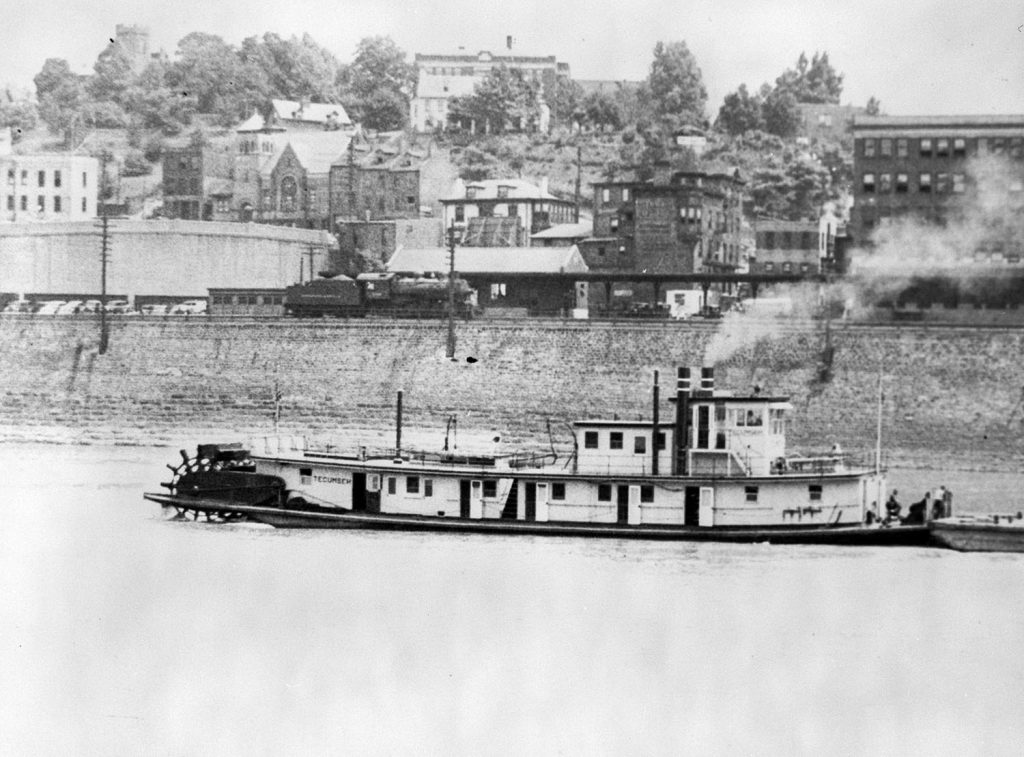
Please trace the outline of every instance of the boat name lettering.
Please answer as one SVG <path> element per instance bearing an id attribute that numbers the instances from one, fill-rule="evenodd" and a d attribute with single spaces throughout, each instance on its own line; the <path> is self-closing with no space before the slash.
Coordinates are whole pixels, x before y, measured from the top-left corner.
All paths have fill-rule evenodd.
<path id="1" fill-rule="evenodd" d="M 352 479 L 339 476 L 317 476 L 319 475 L 311 477 L 318 483 L 335 484 L 350 484 Z"/>

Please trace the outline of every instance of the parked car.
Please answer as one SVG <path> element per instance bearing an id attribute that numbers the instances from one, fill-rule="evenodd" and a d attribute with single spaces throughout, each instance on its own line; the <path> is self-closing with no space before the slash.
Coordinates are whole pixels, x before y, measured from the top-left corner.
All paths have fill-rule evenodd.
<path id="1" fill-rule="evenodd" d="M 38 307 L 34 312 L 40 315 L 55 315 L 61 307 L 67 304 L 62 300 L 51 300 L 38 303 Z"/>
<path id="2" fill-rule="evenodd" d="M 102 303 L 98 300 L 92 299 L 90 300 L 86 300 L 82 305 L 79 312 L 86 313 L 98 313 L 102 308 Z"/>
<path id="3" fill-rule="evenodd" d="M 31 313 L 34 309 L 34 305 L 32 302 L 24 300 L 15 300 L 8 303 L 3 310 L 4 313 Z"/>
<path id="4" fill-rule="evenodd" d="M 118 300 L 109 300 L 106 305 L 106 312 L 109 314 L 125 314 L 133 311 L 129 302 L 126 300 L 116 299 Z"/>
<path id="5" fill-rule="evenodd" d="M 70 300 L 61 305 L 56 312 L 56 314 L 63 315 L 73 315 L 81 312 L 84 302 L 80 300 Z"/>
<path id="6" fill-rule="evenodd" d="M 147 304 L 140 307 L 140 311 L 142 315 L 151 316 L 158 316 L 167 315 L 169 311 L 169 306 L 165 304 Z"/>
<path id="7" fill-rule="evenodd" d="M 207 300 L 194 299 L 178 303 L 170 310 L 171 314 L 182 315 L 205 314 L 207 311 Z"/>

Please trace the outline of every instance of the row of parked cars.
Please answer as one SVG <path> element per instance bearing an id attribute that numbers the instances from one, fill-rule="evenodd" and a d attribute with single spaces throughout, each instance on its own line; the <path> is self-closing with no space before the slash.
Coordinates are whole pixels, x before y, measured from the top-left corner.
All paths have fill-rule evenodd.
<path id="1" fill-rule="evenodd" d="M 105 308 L 99 300 L 78 300 L 12 301 L 3 308 L 3 313 L 24 313 L 40 315 L 71 315 L 97 313 L 104 309 L 107 314 L 122 315 L 196 315 L 207 313 L 207 301 L 203 299 L 188 300 L 169 304 L 146 304 L 136 308 L 126 300 L 115 299 L 107 301 Z"/>

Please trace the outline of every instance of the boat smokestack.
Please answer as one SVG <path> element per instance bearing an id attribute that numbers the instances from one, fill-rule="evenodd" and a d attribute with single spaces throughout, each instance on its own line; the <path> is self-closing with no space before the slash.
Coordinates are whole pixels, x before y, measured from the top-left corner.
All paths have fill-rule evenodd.
<path id="1" fill-rule="evenodd" d="M 701 396 L 712 396 L 714 392 L 714 386 L 715 382 L 714 377 L 714 367 L 702 367 L 701 369 L 700 392 Z"/>
<path id="2" fill-rule="evenodd" d="M 691 392 L 691 369 L 687 367 L 677 367 L 676 403 L 676 414 L 674 436 L 673 475 L 683 475 L 687 474 L 686 455 L 688 430 L 689 400 Z"/>
<path id="3" fill-rule="evenodd" d="M 402 417 L 403 393 L 400 389 L 397 393 L 396 420 L 396 441 L 395 445 L 396 449 L 396 457 L 401 456 L 402 436 Z"/>

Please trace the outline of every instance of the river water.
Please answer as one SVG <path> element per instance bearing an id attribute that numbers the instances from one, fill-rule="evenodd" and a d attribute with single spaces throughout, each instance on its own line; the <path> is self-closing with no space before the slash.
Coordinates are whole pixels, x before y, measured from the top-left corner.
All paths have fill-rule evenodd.
<path id="1" fill-rule="evenodd" d="M 1019 754 L 1024 725 L 1019 698 L 1024 687 L 1024 555 L 959 554 L 932 549 L 791 547 L 285 530 L 169 521 L 140 495 L 165 479 L 174 450 L 130 447 L 0 446 L 4 498 L 0 514 L 0 754 L 314 755 L 319 754 Z M 942 482 L 955 491 L 959 509 L 1018 510 L 1024 476 L 902 471 L 895 485 L 914 492 Z"/>

